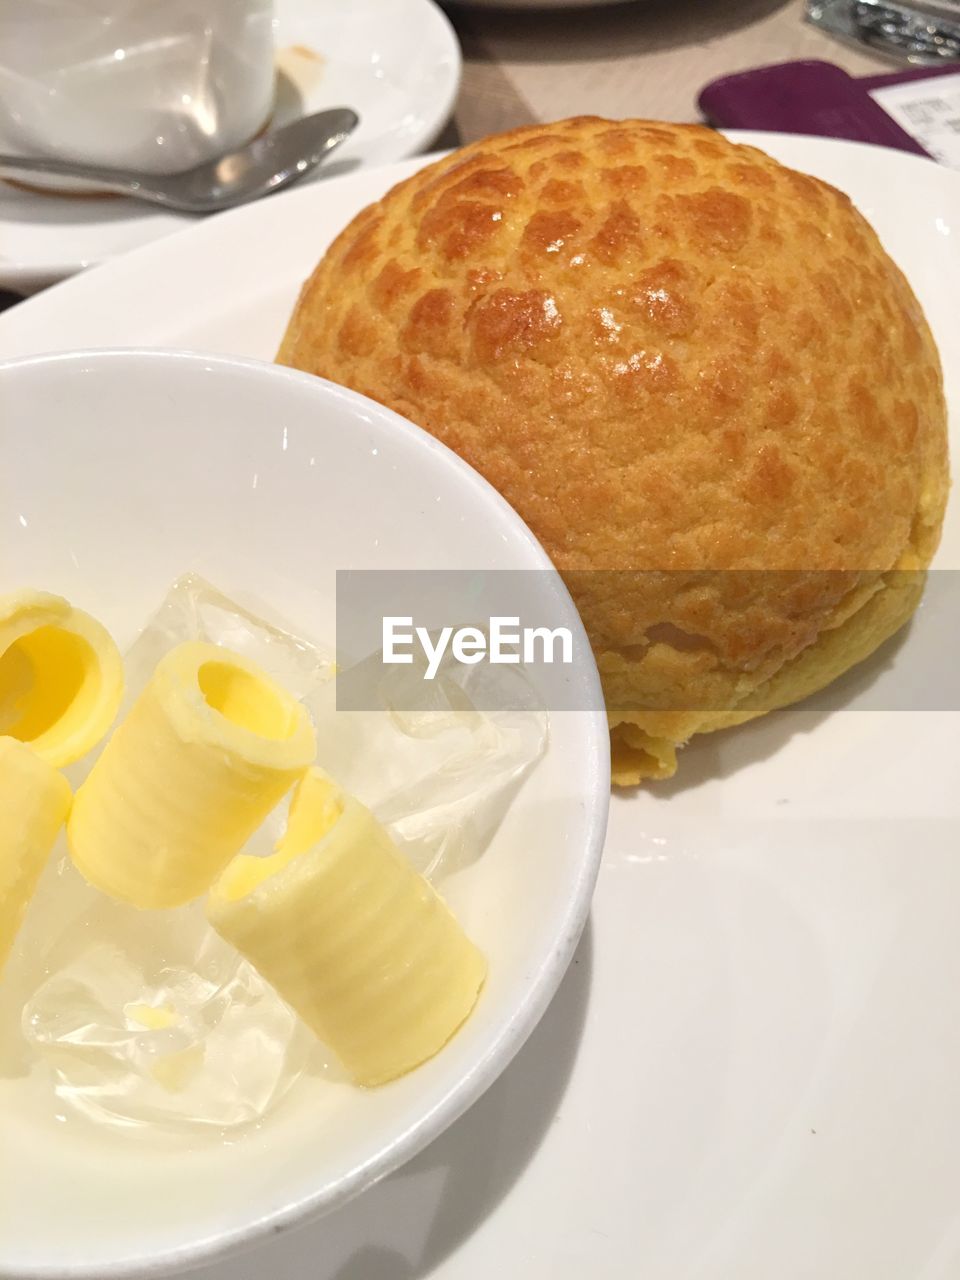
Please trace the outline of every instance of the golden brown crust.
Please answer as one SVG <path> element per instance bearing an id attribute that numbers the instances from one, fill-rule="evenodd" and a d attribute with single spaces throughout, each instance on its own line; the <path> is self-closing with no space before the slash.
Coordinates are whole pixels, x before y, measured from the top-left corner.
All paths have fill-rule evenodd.
<path id="1" fill-rule="evenodd" d="M 927 564 L 937 542 L 947 489 L 945 414 L 938 354 L 919 306 L 904 278 L 846 195 L 701 127 L 585 118 L 517 130 L 473 145 L 420 171 L 358 216 L 335 241 L 302 291 L 279 360 L 352 386 L 413 419 L 458 451 L 509 499 L 568 577 L 594 642 L 614 714 L 630 693 L 692 691 L 738 704 L 870 599 L 890 569 Z M 745 608 L 742 583 L 718 575 L 679 591 L 677 570 L 802 570 L 799 584 L 780 574 L 758 575 Z M 635 583 L 627 595 L 598 570 L 673 570 Z"/>

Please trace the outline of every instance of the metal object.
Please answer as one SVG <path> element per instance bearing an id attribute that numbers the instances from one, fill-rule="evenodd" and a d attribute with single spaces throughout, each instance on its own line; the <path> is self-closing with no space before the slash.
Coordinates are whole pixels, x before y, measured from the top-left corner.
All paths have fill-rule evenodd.
<path id="1" fill-rule="evenodd" d="M 921 65 L 949 65 L 960 60 L 960 2 L 956 0 L 912 0 L 911 4 L 897 0 L 806 0 L 806 20 L 831 32 L 896 58 Z"/>
<path id="2" fill-rule="evenodd" d="M 26 179 L 34 177 L 56 177 L 81 181 L 105 192 L 120 194 L 177 211 L 203 214 L 221 211 L 285 188 L 305 176 L 323 161 L 355 128 L 360 118 L 350 108 L 336 108 L 310 115 L 258 137 L 240 149 L 186 171 L 170 174 L 151 174 L 43 158 L 0 155 L 0 175 Z"/>

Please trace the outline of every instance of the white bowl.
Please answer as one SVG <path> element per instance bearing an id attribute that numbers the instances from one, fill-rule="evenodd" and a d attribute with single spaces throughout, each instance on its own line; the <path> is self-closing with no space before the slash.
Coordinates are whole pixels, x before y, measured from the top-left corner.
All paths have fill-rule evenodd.
<path id="1" fill-rule="evenodd" d="M 35 358 L 0 365 L 1 590 L 28 584 L 62 593 L 101 617 L 123 645 L 131 640 L 176 575 L 193 568 L 242 600 L 264 599 L 308 633 L 332 640 L 332 585 L 335 568 L 548 568 L 549 560 L 522 521 L 482 478 L 433 438 L 386 409 L 342 388 L 267 364 L 175 353 L 113 351 Z M 487 853 L 445 885 L 445 893 L 491 961 L 489 982 L 474 1016 L 441 1054 L 414 1073 L 377 1091 L 352 1090 L 317 1079 L 314 1090 L 297 1091 L 256 1130 L 227 1146 L 217 1141 L 161 1142 L 140 1131 L 102 1136 L 78 1126 L 43 1122 L 23 1102 L 19 1082 L 0 1080 L 0 1274 L 6 1277 L 98 1277 L 145 1274 L 190 1264 L 338 1205 L 401 1164 L 434 1138 L 491 1084 L 524 1042 L 559 984 L 587 916 L 605 830 L 609 781 L 607 729 L 602 711 L 554 714 L 549 752 L 518 794 Z M 583 705 L 601 706 L 593 665 L 574 673 L 584 685 Z M 567 624 L 582 637 L 572 604 Z"/>

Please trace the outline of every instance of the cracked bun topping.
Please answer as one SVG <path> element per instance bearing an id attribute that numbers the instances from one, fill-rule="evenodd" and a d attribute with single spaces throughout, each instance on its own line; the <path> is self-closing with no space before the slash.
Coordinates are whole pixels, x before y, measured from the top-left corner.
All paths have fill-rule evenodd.
<path id="1" fill-rule="evenodd" d="M 673 773 L 677 747 L 693 734 L 738 722 L 809 694 L 870 653 L 911 615 L 939 535 L 947 494 L 946 414 L 937 351 L 918 301 L 870 226 L 842 192 L 700 126 L 578 118 L 489 137 L 426 167 L 359 214 L 332 244 L 301 293 L 278 358 L 371 396 L 429 430 L 481 472 L 518 510 L 564 575 L 584 618 L 604 681 L 618 782 Z"/>

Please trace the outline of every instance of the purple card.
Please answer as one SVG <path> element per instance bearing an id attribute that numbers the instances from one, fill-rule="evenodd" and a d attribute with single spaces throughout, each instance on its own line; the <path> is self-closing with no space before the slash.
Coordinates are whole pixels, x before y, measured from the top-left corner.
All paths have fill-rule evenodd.
<path id="1" fill-rule="evenodd" d="M 869 89 L 946 74 L 942 67 L 857 80 L 835 65 L 815 59 L 770 65 L 716 79 L 702 90 L 698 104 L 709 122 L 720 127 L 755 129 L 849 139 L 883 145 L 926 156 L 931 154 L 872 97 Z"/>

